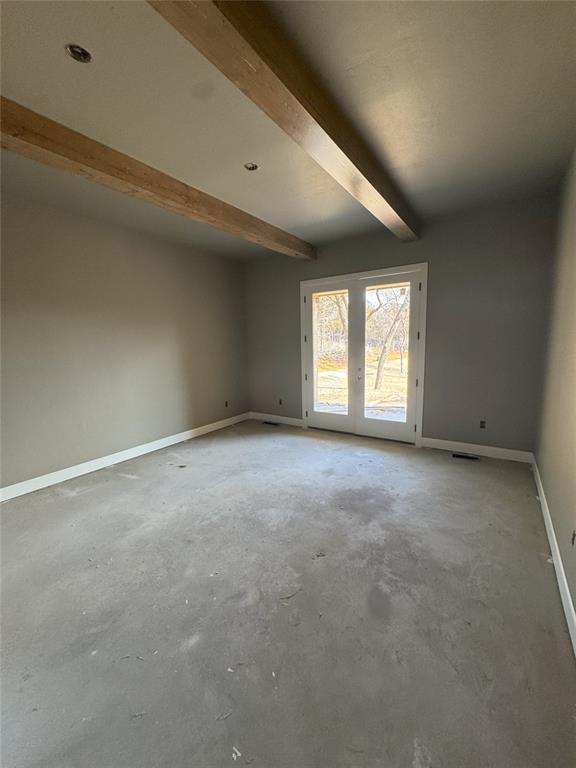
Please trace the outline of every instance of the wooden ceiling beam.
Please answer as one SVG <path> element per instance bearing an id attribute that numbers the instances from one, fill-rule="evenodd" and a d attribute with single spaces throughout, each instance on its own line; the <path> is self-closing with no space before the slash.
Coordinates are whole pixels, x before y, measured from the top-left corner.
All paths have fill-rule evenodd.
<path id="1" fill-rule="evenodd" d="M 0 125 L 2 147 L 47 165 L 66 170 L 115 190 L 146 201 L 164 209 L 229 233 L 274 251 L 296 258 L 313 259 L 317 255 L 314 246 L 233 206 L 188 185 L 162 172 L 24 107 L 9 99 L 1 97 Z"/>
<path id="2" fill-rule="evenodd" d="M 237 0 L 148 0 L 150 5 L 250 99 L 328 173 L 392 232 L 401 239 L 412 240 L 418 237 L 417 218 L 389 173 L 358 131 L 305 63 L 293 44 L 279 28 L 265 5 L 261 2 Z"/>

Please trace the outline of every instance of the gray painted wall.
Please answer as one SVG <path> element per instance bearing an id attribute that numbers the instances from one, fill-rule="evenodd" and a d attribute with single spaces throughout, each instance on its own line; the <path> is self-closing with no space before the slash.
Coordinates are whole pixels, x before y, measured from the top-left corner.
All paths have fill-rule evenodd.
<path id="1" fill-rule="evenodd" d="M 405 244 L 381 232 L 322 247 L 318 262 L 308 263 L 277 257 L 242 265 L 212 256 L 201 256 L 186 248 L 36 202 L 3 199 L 3 303 L 2 348 L 3 486 L 253 409 L 296 417 L 301 416 L 299 305 L 299 280 L 421 261 L 429 261 L 428 334 L 424 426 L 425 436 L 532 450 L 537 427 L 557 200 L 544 198 L 466 213 L 435 224 L 419 242 Z M 479 418 L 487 418 L 488 430 L 478 429 Z"/>
<path id="2" fill-rule="evenodd" d="M 186 247 L 174 245 L 118 227 L 36 203 L 3 200 L 2 398 L 3 446 L 2 485 L 7 485 L 237 414 L 247 409 L 242 265 L 216 257 L 199 256 Z"/>
<path id="3" fill-rule="evenodd" d="M 274 258 L 247 264 L 246 282 L 251 409 L 257 411 L 301 418 L 299 281 L 307 279 L 425 261 L 429 263 L 426 371 L 423 434 L 429 437 L 533 451 L 538 420 L 558 200 L 550 197 L 490 207 L 440 221 L 426 231 L 422 240 L 404 244 L 384 232 L 337 242 L 321 249 L 316 263 Z M 487 430 L 479 429 L 479 419 L 487 419 Z"/>
<path id="4" fill-rule="evenodd" d="M 541 428 L 537 450 L 537 460 L 573 600 L 576 599 L 576 546 L 572 546 L 572 533 L 576 528 L 576 158 L 575 154 L 566 186 L 559 235 L 557 260 L 554 279 L 553 300 L 542 412 Z"/>

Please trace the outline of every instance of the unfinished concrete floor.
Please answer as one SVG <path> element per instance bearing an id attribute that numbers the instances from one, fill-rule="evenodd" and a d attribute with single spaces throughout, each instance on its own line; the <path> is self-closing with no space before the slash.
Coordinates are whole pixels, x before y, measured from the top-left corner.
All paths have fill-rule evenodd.
<path id="1" fill-rule="evenodd" d="M 531 472 L 526 465 L 489 460 L 461 461 L 442 451 L 420 450 L 371 439 L 247 423 L 3 504 L 4 648 L 4 766 L 12 768 L 207 768 L 245 764 L 273 768 L 572 768 L 576 753 L 576 673 Z"/>

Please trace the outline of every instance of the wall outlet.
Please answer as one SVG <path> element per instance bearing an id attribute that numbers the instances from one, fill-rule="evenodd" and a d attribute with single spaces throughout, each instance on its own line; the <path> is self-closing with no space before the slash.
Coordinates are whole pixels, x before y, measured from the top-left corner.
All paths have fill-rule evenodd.
<path id="1" fill-rule="evenodd" d="M 479 425 L 480 429 L 486 429 L 486 421 L 487 420 L 481 419 L 479 423 Z"/>
<path id="2" fill-rule="evenodd" d="M 225 407 L 227 408 L 229 404 L 229 402 L 227 399 L 225 402 Z"/>

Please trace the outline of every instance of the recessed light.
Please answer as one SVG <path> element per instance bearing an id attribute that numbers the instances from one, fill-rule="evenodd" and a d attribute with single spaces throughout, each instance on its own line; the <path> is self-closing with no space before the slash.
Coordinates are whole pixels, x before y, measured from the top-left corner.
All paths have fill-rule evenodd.
<path id="1" fill-rule="evenodd" d="M 244 164 L 244 168 L 248 171 L 254 171 L 258 170 L 258 165 L 252 162 L 249 162 Z"/>
<path id="2" fill-rule="evenodd" d="M 78 62 L 83 63 L 88 63 L 92 60 L 92 56 L 88 50 L 79 45 L 70 43 L 65 46 L 65 49 L 69 56 Z"/>

